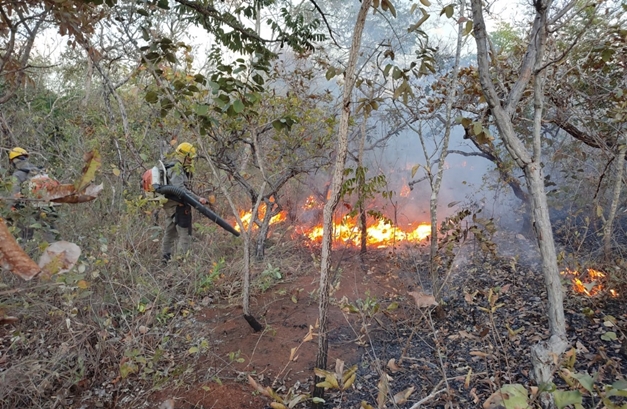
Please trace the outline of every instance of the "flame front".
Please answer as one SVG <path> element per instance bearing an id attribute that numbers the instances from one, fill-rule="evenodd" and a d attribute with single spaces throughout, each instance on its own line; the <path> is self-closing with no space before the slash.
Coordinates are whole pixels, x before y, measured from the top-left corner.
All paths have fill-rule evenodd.
<path id="1" fill-rule="evenodd" d="M 378 220 L 376 223 L 371 225 L 366 228 L 367 234 L 367 245 L 376 247 L 383 248 L 402 242 L 418 242 L 428 237 L 431 233 L 431 226 L 428 224 L 418 224 L 414 229 L 411 225 L 403 229 L 398 226 L 391 225 L 382 220 Z M 333 223 L 333 239 L 335 242 L 359 246 L 361 242 L 359 227 L 354 218 L 345 218 L 340 222 Z M 323 226 L 316 226 L 307 231 L 303 231 L 304 235 L 314 242 L 321 242 L 323 234 Z"/>
<path id="2" fill-rule="evenodd" d="M 367 245 L 371 247 L 385 248 L 402 242 L 409 243 L 414 243 L 422 241 L 431 235 L 431 225 L 426 223 L 412 223 L 404 227 L 396 226 L 382 220 L 378 220 L 367 227 Z M 346 216 L 333 223 L 333 241 L 347 245 L 361 246 L 360 229 L 356 219 Z M 321 243 L 323 235 L 323 226 L 319 225 L 308 227 L 302 225 L 296 227 L 295 232 L 314 242 Z M 304 212 L 316 210 L 321 211 L 323 205 L 318 203 L 313 196 L 309 196 L 302 207 Z M 252 212 L 241 211 L 239 216 L 246 230 L 252 220 Z M 272 217 L 270 225 L 278 224 L 287 220 L 287 215 L 284 211 Z M 258 219 L 263 219 L 267 208 L 262 203 L 258 212 Z M 239 230 L 238 226 L 234 227 Z"/>

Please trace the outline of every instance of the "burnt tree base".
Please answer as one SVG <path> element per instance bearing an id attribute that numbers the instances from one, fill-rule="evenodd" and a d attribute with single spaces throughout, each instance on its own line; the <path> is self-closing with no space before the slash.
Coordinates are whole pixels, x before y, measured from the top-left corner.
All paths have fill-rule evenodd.
<path id="1" fill-rule="evenodd" d="M 245 319 L 255 332 L 258 332 L 264 329 L 263 325 L 258 322 L 253 316 L 244 314 Z"/>

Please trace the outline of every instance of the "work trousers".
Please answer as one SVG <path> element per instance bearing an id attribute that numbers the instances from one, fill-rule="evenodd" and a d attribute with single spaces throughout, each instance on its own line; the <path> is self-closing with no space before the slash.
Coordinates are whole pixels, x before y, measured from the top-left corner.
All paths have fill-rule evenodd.
<path id="1" fill-rule="evenodd" d="M 166 212 L 166 224 L 165 231 L 162 243 L 162 255 L 172 255 L 175 244 L 178 244 L 177 253 L 184 256 L 190 248 L 192 240 L 191 231 L 191 227 L 182 227 L 177 224 L 173 210 L 172 212 Z"/>

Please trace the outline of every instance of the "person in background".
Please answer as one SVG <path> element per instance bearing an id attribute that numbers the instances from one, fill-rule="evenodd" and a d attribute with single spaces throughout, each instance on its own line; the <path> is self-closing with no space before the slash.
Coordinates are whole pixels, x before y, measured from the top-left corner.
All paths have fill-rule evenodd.
<path id="1" fill-rule="evenodd" d="M 27 185 L 31 179 L 45 174 L 43 167 L 37 166 L 33 164 L 29 161 L 29 153 L 26 149 L 19 147 L 14 147 L 8 153 L 10 165 L 13 171 L 12 175 L 10 197 L 7 203 L 13 212 L 25 207 L 22 193 L 29 189 Z M 50 242 L 56 240 L 57 236 L 57 232 L 53 224 L 57 217 L 56 211 L 51 203 L 32 202 L 32 206 L 34 210 L 34 214 L 30 213 L 33 220 L 27 221 L 26 216 L 29 212 L 23 213 L 20 215 L 13 213 L 16 217 L 17 225 L 21 233 L 22 240 L 27 241 L 31 240 L 34 234 L 33 225 L 33 221 L 42 229 L 43 239 Z"/>
<path id="2" fill-rule="evenodd" d="M 14 199 L 20 199 L 19 198 L 23 184 L 32 177 L 42 172 L 42 168 L 31 164 L 29 160 L 29 153 L 24 149 L 20 147 L 15 147 L 9 151 L 9 159 L 13 172 L 12 177 L 14 178 L 12 182 L 11 198 Z M 16 200 L 11 203 L 14 206 L 20 201 Z"/>
<path id="3" fill-rule="evenodd" d="M 163 206 L 166 214 L 166 225 L 162 245 L 162 262 L 166 263 L 171 260 L 174 248 L 176 242 L 178 254 L 184 257 L 187 253 L 190 247 L 192 239 L 192 209 L 190 205 L 181 203 L 170 198 L 167 201 Z M 196 198 L 201 204 L 205 205 L 207 200 L 196 195 L 191 191 L 188 185 L 192 176 L 194 169 L 194 162 L 197 155 L 197 150 L 191 143 L 183 142 L 177 146 L 174 156 L 174 160 L 165 164 L 167 184 L 185 190 L 192 196 Z"/>

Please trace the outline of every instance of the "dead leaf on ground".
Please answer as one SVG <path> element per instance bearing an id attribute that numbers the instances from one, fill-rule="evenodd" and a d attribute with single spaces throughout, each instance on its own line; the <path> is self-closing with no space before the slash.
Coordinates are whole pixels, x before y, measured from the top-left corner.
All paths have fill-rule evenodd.
<path id="1" fill-rule="evenodd" d="M 477 356 L 481 357 L 486 358 L 492 355 L 484 352 L 478 351 L 470 351 L 470 355 Z"/>
<path id="2" fill-rule="evenodd" d="M 19 320 L 17 317 L 5 315 L 0 315 L 0 325 L 6 325 L 13 324 L 19 321 Z"/>
<path id="3" fill-rule="evenodd" d="M 415 389 L 413 386 L 395 394 L 393 399 L 395 404 L 401 405 L 407 402 L 408 399 Z"/>
<path id="4" fill-rule="evenodd" d="M 391 358 L 388 362 L 387 364 L 387 368 L 391 370 L 394 373 L 402 370 L 404 369 L 397 365 L 395 358 Z"/>
<path id="5" fill-rule="evenodd" d="M 417 307 L 420 308 L 439 305 L 436 300 L 434 296 L 420 291 L 414 291 L 406 293 L 413 297 Z"/>
<path id="6" fill-rule="evenodd" d="M 170 398 L 161 403 L 161 404 L 159 407 L 159 409 L 173 409 L 175 408 L 174 404 L 174 400 Z"/>

